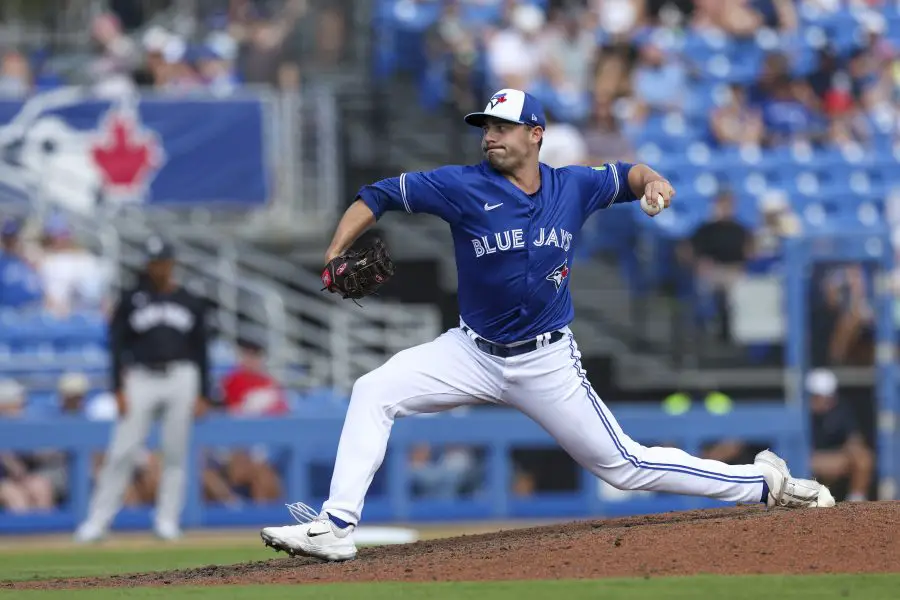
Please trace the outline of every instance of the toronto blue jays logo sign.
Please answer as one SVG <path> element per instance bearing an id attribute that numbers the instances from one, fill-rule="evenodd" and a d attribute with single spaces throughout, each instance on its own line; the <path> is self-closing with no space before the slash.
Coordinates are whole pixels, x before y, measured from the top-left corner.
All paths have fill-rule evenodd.
<path id="1" fill-rule="evenodd" d="M 230 203 L 260 205 L 268 201 L 269 182 L 263 102 L 253 97 L 234 99 L 198 95 L 187 98 L 154 95 L 146 97 L 126 95 L 109 97 L 80 88 L 61 88 L 20 98 L 0 98 L 0 202 L 46 202 L 88 215 L 100 207 L 113 208 L 130 203 L 165 204 Z"/>

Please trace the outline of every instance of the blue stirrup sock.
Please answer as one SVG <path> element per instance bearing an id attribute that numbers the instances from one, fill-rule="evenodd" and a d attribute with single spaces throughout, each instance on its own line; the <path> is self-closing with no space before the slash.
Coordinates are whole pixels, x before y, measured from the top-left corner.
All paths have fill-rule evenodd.
<path id="1" fill-rule="evenodd" d="M 329 513 L 326 513 L 330 521 L 340 529 L 344 529 L 348 527 L 352 524 L 341 519 Z"/>

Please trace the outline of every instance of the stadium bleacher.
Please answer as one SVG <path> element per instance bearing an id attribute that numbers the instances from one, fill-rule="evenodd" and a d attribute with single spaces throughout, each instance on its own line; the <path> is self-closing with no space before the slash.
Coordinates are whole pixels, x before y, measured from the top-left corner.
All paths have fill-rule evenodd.
<path id="1" fill-rule="evenodd" d="M 81 372 L 88 376 L 92 386 L 89 396 L 108 390 L 109 356 L 107 349 L 107 329 L 105 317 L 97 312 L 75 312 L 65 317 L 58 317 L 42 310 L 7 309 L 0 309 L 0 379 L 11 378 L 25 385 L 28 392 L 27 413 L 35 415 L 48 414 L 58 410 L 57 382 L 64 373 L 72 371 Z M 217 341 L 211 348 L 211 366 L 214 377 L 220 377 L 236 364 L 234 348 L 224 341 Z"/>
<path id="2" fill-rule="evenodd" d="M 820 50 L 829 45 L 841 61 L 869 43 L 866 33 L 879 30 L 885 41 L 900 48 L 900 5 L 885 2 L 878 13 L 856 10 L 845 5 L 834 12 L 817 11 L 805 2 L 798 9 L 798 30 L 788 33 L 763 28 L 750 38 L 738 39 L 716 31 L 677 30 L 645 28 L 635 31 L 630 42 L 637 47 L 651 39 L 684 64 L 689 75 L 688 101 L 683 112 L 653 115 L 635 126 L 625 126 L 624 132 L 637 149 L 637 156 L 666 174 L 680 192 L 675 209 L 654 220 L 630 218 L 638 213 L 622 208 L 629 215 L 598 220 L 592 239 L 584 243 L 589 249 L 619 251 L 628 281 L 641 281 L 640 275 L 627 272 L 637 267 L 624 255 L 632 250 L 621 242 L 638 234 L 650 236 L 663 244 L 686 237 L 708 217 L 710 201 L 724 185 L 736 195 L 738 218 L 751 228 L 760 224 L 759 199 L 772 189 L 785 192 L 806 229 L 821 230 L 843 227 L 849 222 L 866 227 L 884 225 L 885 199 L 900 183 L 896 142 L 896 120 L 867 118 L 873 134 L 867 144 L 838 147 L 803 144 L 766 148 L 734 148 L 717 146 L 709 131 L 708 114 L 726 99 L 729 85 L 752 86 L 758 79 L 768 54 L 782 53 L 788 56 L 793 77 L 808 78 L 818 67 Z M 444 8 L 440 1 L 379 0 L 377 14 L 380 42 L 375 59 L 375 72 L 386 78 L 401 74 L 414 77 L 420 84 L 420 102 L 427 107 L 441 102 L 450 91 L 445 72 L 428 63 L 427 32 L 441 19 Z M 474 30 L 502 26 L 502 3 L 466 2 L 457 2 L 460 19 Z M 581 115 L 567 113 L 550 86 L 538 82 L 532 91 L 564 121 Z M 660 268 L 664 274 L 674 269 L 672 256 Z M 605 32 L 598 28 L 596 34 L 599 45 L 605 42 Z M 476 64 L 485 63 L 485 50 L 482 46 Z M 529 2 L 546 9 L 547 2 Z"/>

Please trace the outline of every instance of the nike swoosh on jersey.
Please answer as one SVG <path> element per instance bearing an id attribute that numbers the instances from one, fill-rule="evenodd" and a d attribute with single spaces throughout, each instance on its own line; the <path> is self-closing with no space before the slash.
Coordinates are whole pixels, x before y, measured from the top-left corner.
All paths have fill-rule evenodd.
<path id="1" fill-rule="evenodd" d="M 484 205 L 484 210 L 486 211 L 490 211 L 501 206 L 502 206 L 503 203 L 499 203 L 495 205 L 490 205 L 486 202 Z"/>

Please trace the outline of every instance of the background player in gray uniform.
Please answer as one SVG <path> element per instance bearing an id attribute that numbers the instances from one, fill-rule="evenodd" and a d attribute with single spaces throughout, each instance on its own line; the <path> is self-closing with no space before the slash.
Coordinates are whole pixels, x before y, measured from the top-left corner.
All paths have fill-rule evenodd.
<path id="1" fill-rule="evenodd" d="M 209 388 L 206 311 L 206 302 L 178 285 L 173 278 L 174 257 L 173 248 L 159 237 L 151 237 L 146 244 L 146 269 L 138 285 L 122 292 L 110 326 L 110 341 L 112 384 L 119 410 L 119 418 L 114 430 L 106 459 L 90 504 L 87 518 L 75 534 L 77 541 L 88 542 L 103 538 L 121 507 L 125 490 L 132 476 L 136 461 L 154 422 L 160 419 L 162 428 L 161 448 L 163 467 L 154 526 L 155 534 L 164 539 L 180 538 L 180 515 L 183 508 L 189 435 L 194 415 L 206 408 Z"/>

